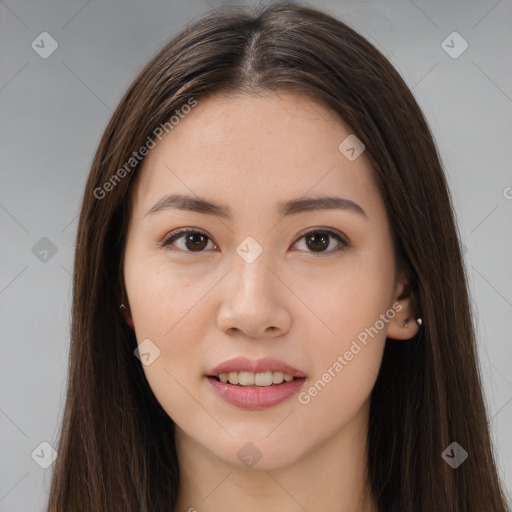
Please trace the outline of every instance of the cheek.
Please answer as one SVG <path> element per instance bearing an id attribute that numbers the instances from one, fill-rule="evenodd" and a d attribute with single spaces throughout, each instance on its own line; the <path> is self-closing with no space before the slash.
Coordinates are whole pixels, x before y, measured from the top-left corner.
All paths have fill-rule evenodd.
<path id="1" fill-rule="evenodd" d="M 146 254 L 140 263 L 128 259 L 125 268 L 125 282 L 137 339 L 139 344 L 148 339 L 152 342 L 148 345 L 157 356 L 151 358 L 152 362 L 143 366 L 148 382 L 158 400 L 168 412 L 175 409 L 181 403 L 190 402 L 190 396 L 185 393 L 183 389 L 190 389 L 190 383 L 199 381 L 202 369 L 200 345 L 213 321 L 213 312 L 205 309 L 209 304 L 206 295 L 219 278 L 198 275 L 192 266 L 181 265 L 177 267 L 171 263 L 162 255 L 153 256 Z"/>
<path id="2" fill-rule="evenodd" d="M 306 287 L 311 291 L 306 296 L 313 312 L 321 322 L 318 329 L 319 335 L 316 341 L 320 345 L 325 344 L 326 353 L 330 353 L 333 346 L 335 350 L 342 351 L 348 349 L 350 342 L 366 329 L 371 327 L 389 308 L 393 290 L 394 266 L 393 260 L 384 256 L 380 257 L 378 252 L 374 248 L 351 254 L 340 266 L 335 275 L 331 274 L 313 286 L 305 282 L 302 290 Z M 387 329 L 381 327 L 383 338 Z"/>
<path id="3" fill-rule="evenodd" d="M 130 306 L 138 338 L 142 337 L 153 337 L 163 343 L 174 336 L 175 327 L 183 322 L 190 323 L 189 316 L 199 304 L 202 297 L 208 289 L 208 283 L 194 275 L 182 267 L 174 267 L 160 255 L 152 257 L 147 257 L 145 261 L 131 271 L 126 283 Z"/>
<path id="4" fill-rule="evenodd" d="M 302 396 L 298 397 L 305 410 L 314 417 L 318 416 L 327 428 L 334 428 L 341 423 L 348 421 L 367 400 L 375 383 L 379 370 L 386 339 L 387 327 L 394 316 L 394 310 L 390 310 L 389 302 L 393 288 L 394 266 L 392 258 L 380 257 L 375 247 L 358 253 L 333 280 L 331 277 L 329 286 L 313 298 L 316 312 L 328 329 L 321 328 L 318 332 L 323 334 L 312 338 L 311 357 L 314 362 L 312 374 Z"/>
<path id="5" fill-rule="evenodd" d="M 337 335 L 315 340 L 315 348 L 309 352 L 314 363 L 312 371 L 304 389 L 297 397 L 304 419 L 304 428 L 314 437 L 316 428 L 306 419 L 315 416 L 315 425 L 323 425 L 322 429 L 326 436 L 333 435 L 342 427 L 358 417 L 357 413 L 368 400 L 378 375 L 386 339 L 386 323 L 382 322 L 380 315 L 386 312 L 386 302 L 381 295 L 360 292 L 346 295 L 340 292 L 336 310 L 330 318 L 330 325 Z"/>

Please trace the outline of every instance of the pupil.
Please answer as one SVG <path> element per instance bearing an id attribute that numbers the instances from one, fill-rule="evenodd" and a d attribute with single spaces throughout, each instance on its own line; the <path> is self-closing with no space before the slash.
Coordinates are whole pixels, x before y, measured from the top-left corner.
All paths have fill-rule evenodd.
<path id="1" fill-rule="evenodd" d="M 321 250 L 327 248 L 329 244 L 328 237 L 330 236 L 326 233 L 320 232 L 316 232 L 318 233 L 311 234 L 307 236 L 307 240 L 309 241 L 313 240 L 313 246 L 314 246 L 319 243 L 319 245 L 316 248 Z M 311 249 L 315 249 L 315 247 L 310 247 Z M 319 239 L 320 243 L 316 240 Z"/>
<path id="2" fill-rule="evenodd" d="M 193 233 L 186 236 L 187 243 L 187 248 L 193 250 L 202 249 L 207 245 L 203 242 L 205 242 L 206 238 L 205 236 L 199 233 Z M 203 239 L 197 243 L 197 241 L 194 241 L 195 237 L 200 237 L 198 238 Z M 189 241 L 193 244 L 192 247 L 188 245 Z"/>

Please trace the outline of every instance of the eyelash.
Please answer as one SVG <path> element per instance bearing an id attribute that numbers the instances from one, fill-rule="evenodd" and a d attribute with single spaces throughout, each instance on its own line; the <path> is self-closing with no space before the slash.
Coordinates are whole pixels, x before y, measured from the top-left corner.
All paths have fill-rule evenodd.
<path id="1" fill-rule="evenodd" d="M 350 245 L 341 235 L 336 232 L 329 229 L 318 228 L 314 228 L 301 233 L 299 235 L 298 239 L 293 245 L 306 236 L 313 233 L 323 233 L 334 238 L 340 242 L 340 245 L 336 248 L 327 252 L 316 253 L 312 251 L 308 251 L 316 257 L 324 257 L 344 252 Z M 199 234 L 204 236 L 209 240 L 213 242 L 207 234 L 197 229 L 184 228 L 176 232 L 172 233 L 160 243 L 161 247 L 167 248 L 173 252 L 181 252 L 193 255 L 194 254 L 199 254 L 206 251 L 191 251 L 179 249 L 171 249 L 169 246 L 175 241 L 190 233 Z"/>

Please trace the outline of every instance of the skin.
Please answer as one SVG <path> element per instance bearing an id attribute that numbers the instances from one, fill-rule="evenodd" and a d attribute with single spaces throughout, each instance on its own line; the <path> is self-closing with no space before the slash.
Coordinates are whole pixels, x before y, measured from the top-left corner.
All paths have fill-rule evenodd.
<path id="1" fill-rule="evenodd" d="M 156 397 L 176 425 L 175 437 L 182 478 L 177 510 L 220 511 L 374 511 L 364 468 L 370 394 L 377 378 L 386 338 L 410 339 L 418 330 L 409 296 L 402 296 L 407 279 L 401 273 L 396 280 L 391 232 L 383 201 L 374 183 L 370 164 L 364 153 L 351 162 L 337 148 L 352 131 L 329 110 L 305 97 L 282 91 L 261 96 L 215 95 L 202 100 L 147 156 L 133 191 L 123 270 L 129 307 L 124 313 L 140 344 L 147 337 L 160 349 L 160 355 L 143 370 Z M 245 410 L 226 403 L 212 389 L 204 375 L 217 364 L 235 357 L 275 357 L 301 370 L 308 376 L 302 390 L 307 389 L 327 371 L 364 329 L 370 327 L 398 301 L 401 309 L 308 404 L 301 404 L 296 396 L 265 410 Z M 335 195 L 359 203 L 367 218 L 349 210 L 316 211 L 281 217 L 275 204 L 288 199 Z M 230 206 L 232 220 L 172 208 L 145 215 L 163 196 L 172 193 L 203 197 Z M 158 245 L 173 232 L 184 227 L 194 228 L 208 237 L 197 252 L 184 236 L 166 248 Z M 344 251 L 333 252 L 343 243 L 331 236 L 323 249 L 300 234 L 305 229 L 338 231 L 351 244 Z M 256 239 L 264 251 L 249 265 L 235 250 L 248 235 Z M 236 455 L 248 441 L 261 453 L 261 460 L 249 468 Z"/>

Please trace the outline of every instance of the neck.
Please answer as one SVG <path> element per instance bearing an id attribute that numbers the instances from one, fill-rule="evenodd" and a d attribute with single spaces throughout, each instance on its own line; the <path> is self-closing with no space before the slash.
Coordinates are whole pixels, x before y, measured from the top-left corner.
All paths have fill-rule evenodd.
<path id="1" fill-rule="evenodd" d="M 257 469 L 257 465 L 250 469 L 242 469 L 233 466 L 220 459 L 176 427 L 176 444 L 180 469 L 180 494 L 176 512 L 237 512 L 241 510 L 252 512 L 266 512 L 273 509 L 282 512 L 300 512 L 318 510 L 333 512 L 377 512 L 371 495 L 366 468 L 366 441 L 368 422 L 369 401 L 344 428 L 316 446 L 300 458 L 285 466 L 266 469 Z"/>

